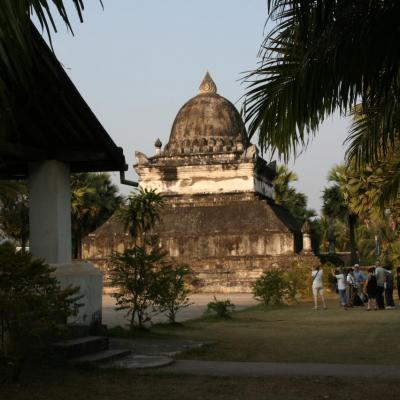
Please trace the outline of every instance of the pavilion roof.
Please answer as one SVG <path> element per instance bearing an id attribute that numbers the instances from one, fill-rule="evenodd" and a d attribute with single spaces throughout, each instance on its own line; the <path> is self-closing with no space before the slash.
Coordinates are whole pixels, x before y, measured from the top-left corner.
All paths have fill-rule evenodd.
<path id="1" fill-rule="evenodd" d="M 16 109 L 12 113 L 16 118 L 3 129 L 0 138 L 0 178 L 7 179 L 23 178 L 27 177 L 29 164 L 46 160 L 56 160 L 70 164 L 71 172 L 104 171 L 126 171 L 127 167 L 122 149 L 115 144 L 78 91 L 51 50 L 36 29 L 32 27 L 34 38 L 32 45 L 35 55 L 31 71 L 34 77 L 34 84 L 28 88 L 23 85 L 11 89 L 15 97 L 12 101 Z"/>

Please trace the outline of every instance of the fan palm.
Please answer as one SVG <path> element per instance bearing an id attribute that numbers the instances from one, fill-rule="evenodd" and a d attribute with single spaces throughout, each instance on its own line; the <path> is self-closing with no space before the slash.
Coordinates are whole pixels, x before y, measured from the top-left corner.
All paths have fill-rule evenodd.
<path id="1" fill-rule="evenodd" d="M 269 20 L 275 23 L 275 27 L 267 35 L 260 50 L 261 60 L 260 66 L 245 77 L 249 84 L 246 96 L 247 115 L 250 137 L 258 132 L 260 148 L 278 152 L 287 159 L 305 146 L 317 131 L 323 120 L 337 110 L 343 115 L 348 114 L 360 101 L 366 117 L 355 121 L 349 137 L 349 157 L 356 157 L 359 161 L 368 162 L 381 158 L 400 135 L 400 49 L 398 45 L 400 41 L 400 3 L 396 0 L 296 0 L 268 0 Z"/>
<path id="2" fill-rule="evenodd" d="M 353 263 L 357 262 L 355 229 L 358 217 L 351 207 L 351 199 L 350 201 L 351 194 L 348 189 L 349 176 L 344 165 L 339 165 L 333 168 L 332 168 L 328 176 L 328 181 L 334 184 L 333 185 L 325 189 L 323 195 L 323 212 L 333 224 L 333 219 L 339 219 L 347 221 L 349 232 L 349 240 L 352 262 Z"/>
<path id="3" fill-rule="evenodd" d="M 81 258 L 82 244 L 83 237 L 93 231 L 106 221 L 115 211 L 121 205 L 122 199 L 118 194 L 118 189 L 111 181 L 110 175 L 106 173 L 82 173 L 72 175 L 71 180 L 72 237 L 73 251 L 74 258 Z"/>
<path id="4" fill-rule="evenodd" d="M 139 192 L 131 194 L 128 198 L 127 204 L 119 210 L 119 218 L 123 221 L 125 228 L 135 240 L 141 242 L 140 235 L 143 235 L 143 241 L 146 242 L 146 236 L 147 234 L 161 218 L 161 212 L 165 205 L 163 197 L 154 190 L 140 188 Z"/>

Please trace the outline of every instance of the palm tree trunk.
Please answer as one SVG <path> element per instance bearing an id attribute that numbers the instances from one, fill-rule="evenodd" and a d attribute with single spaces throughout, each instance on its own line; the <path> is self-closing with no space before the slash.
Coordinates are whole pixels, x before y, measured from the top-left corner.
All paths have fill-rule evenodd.
<path id="1" fill-rule="evenodd" d="M 353 265 L 358 262 L 357 257 L 356 248 L 355 227 L 357 220 L 357 215 L 352 213 L 348 215 L 349 236 L 350 243 L 351 259 L 352 266 Z"/>

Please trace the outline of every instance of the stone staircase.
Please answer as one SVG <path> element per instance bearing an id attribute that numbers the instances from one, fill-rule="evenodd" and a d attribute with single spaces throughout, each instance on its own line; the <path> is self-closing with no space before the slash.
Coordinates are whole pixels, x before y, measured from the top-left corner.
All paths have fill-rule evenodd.
<path id="1" fill-rule="evenodd" d="M 107 329 L 103 326 L 100 330 L 101 335 L 91 335 L 88 327 L 78 325 L 69 328 L 69 339 L 58 342 L 55 345 L 56 350 L 60 355 L 71 363 L 75 364 L 84 363 L 97 363 L 111 361 L 131 354 L 131 351 L 127 349 L 110 349 L 108 336 L 103 336 Z"/>

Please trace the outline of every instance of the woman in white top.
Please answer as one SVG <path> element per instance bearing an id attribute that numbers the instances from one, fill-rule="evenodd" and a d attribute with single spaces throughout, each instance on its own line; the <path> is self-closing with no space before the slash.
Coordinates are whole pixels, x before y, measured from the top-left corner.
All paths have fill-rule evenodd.
<path id="1" fill-rule="evenodd" d="M 324 309 L 327 309 L 323 293 L 323 270 L 318 266 L 313 269 L 311 274 L 312 276 L 312 288 L 314 299 L 314 309 L 318 309 L 318 295 L 320 296 L 323 306 Z"/>

